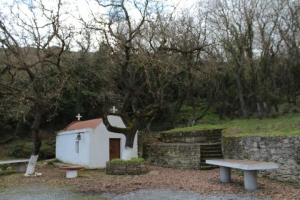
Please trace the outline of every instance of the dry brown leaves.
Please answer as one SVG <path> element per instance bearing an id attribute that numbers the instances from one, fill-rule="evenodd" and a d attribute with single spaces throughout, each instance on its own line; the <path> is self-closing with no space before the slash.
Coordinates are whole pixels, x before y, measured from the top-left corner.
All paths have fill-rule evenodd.
<path id="1" fill-rule="evenodd" d="M 233 174 L 231 183 L 224 184 L 219 182 L 219 171 L 218 169 L 207 171 L 177 169 L 165 168 L 150 166 L 150 173 L 138 176 L 125 176 L 107 175 L 104 170 L 87 170 L 79 171 L 79 177 L 74 179 L 65 179 L 65 171 L 61 171 L 57 168 L 52 166 L 47 166 L 45 167 L 37 167 L 36 171 L 42 173 L 42 176 L 38 177 L 25 177 L 19 174 L 1 175 L 0 178 L 0 186 L 9 188 L 23 185 L 43 183 L 54 187 L 67 186 L 73 186 L 78 192 L 87 193 L 101 193 L 105 192 L 118 193 L 122 193 L 134 191 L 141 189 L 167 189 L 193 191 L 203 194 L 246 194 L 248 193 L 260 197 L 270 197 L 274 199 L 299 199 L 300 195 L 299 185 L 292 184 L 288 184 L 281 182 L 264 178 L 258 178 L 258 183 L 259 189 L 255 191 L 245 191 L 243 184 L 243 177 Z"/>

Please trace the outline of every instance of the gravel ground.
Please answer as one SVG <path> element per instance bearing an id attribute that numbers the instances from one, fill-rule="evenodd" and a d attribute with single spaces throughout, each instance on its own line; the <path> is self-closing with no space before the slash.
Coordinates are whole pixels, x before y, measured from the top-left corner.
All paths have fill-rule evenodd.
<path id="1" fill-rule="evenodd" d="M 213 200 L 249 200 L 272 199 L 297 200 L 300 196 L 300 184 L 289 184 L 264 178 L 258 178 L 258 190 L 252 191 L 245 190 L 243 184 L 243 178 L 242 174 L 232 174 L 232 182 L 225 184 L 219 181 L 219 169 L 204 171 L 194 170 L 165 168 L 153 166 L 149 166 L 150 172 L 144 175 L 135 176 L 129 175 L 107 175 L 104 170 L 83 170 L 78 172 L 78 177 L 73 179 L 65 179 L 65 171 L 59 170 L 56 166 L 46 166 L 37 166 L 36 171 L 42 174 L 41 176 L 26 177 L 19 173 L 0 173 L 0 200 L 79 200 L 83 199 L 90 200 L 103 200 L 107 199 L 116 200 L 157 200 L 200 200 L 204 199 Z"/>
<path id="2" fill-rule="evenodd" d="M 56 188 L 52 187 L 42 184 L 38 185 L 34 185 L 24 186 L 13 188 L 0 193 L 0 199 L 3 200 L 66 200 L 70 200 L 83 199 L 90 200 L 95 199 L 106 200 L 184 200 L 182 199 L 191 200 L 245 200 L 256 199 L 267 200 L 272 198 L 259 198 L 252 195 L 235 195 L 231 194 L 207 195 L 203 195 L 196 192 L 190 191 L 183 191 L 161 190 L 157 189 L 147 190 L 143 189 L 138 191 L 121 194 L 113 194 L 109 193 L 97 194 L 83 194 L 72 192 L 72 188 Z"/>

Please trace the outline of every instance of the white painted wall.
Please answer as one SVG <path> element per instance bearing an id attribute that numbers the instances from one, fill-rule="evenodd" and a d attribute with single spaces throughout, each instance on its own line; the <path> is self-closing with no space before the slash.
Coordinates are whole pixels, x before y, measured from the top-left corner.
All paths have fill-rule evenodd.
<path id="1" fill-rule="evenodd" d="M 86 166 L 89 164 L 89 149 L 85 147 L 91 146 L 90 145 L 90 133 L 93 129 L 81 129 L 79 130 L 75 130 L 60 132 L 62 133 L 57 134 L 56 139 L 56 158 L 62 161 L 63 162 Z M 81 133 L 81 139 L 79 142 L 79 153 L 76 152 L 76 141 L 77 133 L 79 132 L 83 132 L 85 133 Z"/>
<path id="2" fill-rule="evenodd" d="M 121 145 L 120 148 L 121 153 L 125 145 L 125 135 L 116 133 L 108 132 L 104 124 L 103 123 L 95 129 L 96 130 L 91 133 L 92 137 L 90 139 L 90 158 L 89 156 L 90 162 L 90 168 L 105 168 L 106 166 L 106 162 L 109 161 L 109 139 L 112 138 L 120 138 Z"/>
<path id="3" fill-rule="evenodd" d="M 125 135 L 117 133 L 109 132 L 105 127 L 104 123 L 102 123 L 94 129 L 86 129 L 63 131 L 57 134 L 56 139 L 56 158 L 63 162 L 77 165 L 81 165 L 90 168 L 106 168 L 106 162 L 109 161 L 109 138 L 120 138 L 120 155 L 122 155 L 124 151 L 125 145 Z M 120 117 L 111 115 L 107 117 L 112 126 L 121 127 L 125 127 L 125 125 Z M 137 134 L 136 134 L 133 148 L 132 153 L 132 157 L 138 157 L 137 146 Z M 81 139 L 79 142 L 79 153 L 76 153 L 76 138 L 78 132 L 85 132 L 81 134 Z"/>
<path id="4" fill-rule="evenodd" d="M 121 118 L 121 117 L 113 115 L 109 115 L 108 118 L 109 121 L 112 126 L 124 128 L 126 127 L 122 119 Z M 133 149 L 131 153 L 131 157 L 138 157 L 137 144 L 137 136 L 138 132 L 135 136 Z M 124 136 L 124 141 L 121 140 L 121 155 L 123 155 L 125 147 L 125 136 L 122 134 L 120 135 Z"/>

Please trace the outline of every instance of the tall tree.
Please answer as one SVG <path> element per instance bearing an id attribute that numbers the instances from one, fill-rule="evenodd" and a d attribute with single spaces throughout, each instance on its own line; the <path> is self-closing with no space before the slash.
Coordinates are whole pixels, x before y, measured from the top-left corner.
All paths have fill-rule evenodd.
<path id="1" fill-rule="evenodd" d="M 229 1 L 223 1 L 215 0 L 212 5 L 214 6 L 212 9 L 210 21 L 216 28 L 220 43 L 224 49 L 226 54 L 226 61 L 229 67 L 232 66 L 232 72 L 235 76 L 238 96 L 243 117 L 248 117 L 249 113 L 245 99 L 245 86 L 244 77 L 246 68 L 251 66 L 253 64 L 253 60 L 254 24 L 254 18 L 256 13 L 257 5 L 257 1 L 236 0 L 228 2 Z"/>
<path id="2" fill-rule="evenodd" d="M 286 95 L 288 102 L 292 102 L 296 106 L 297 96 L 300 95 L 299 91 L 300 87 L 300 78 L 299 74 L 300 70 L 300 14 L 300 3 L 297 1 L 288 0 L 290 1 L 283 1 L 282 6 L 283 7 L 282 12 L 279 13 L 279 24 L 277 27 L 284 44 L 282 48 L 280 49 L 281 53 L 281 57 L 284 58 L 283 68 L 284 68 L 282 75 L 284 80 L 284 92 Z"/>
<path id="3" fill-rule="evenodd" d="M 32 154 L 26 172 L 27 175 L 34 173 L 36 164 L 42 143 L 40 136 L 40 124 L 47 108 L 56 105 L 56 101 L 60 95 L 66 80 L 58 78 L 58 73 L 56 67 L 61 64 L 62 55 L 66 47 L 57 42 L 57 35 L 62 34 L 60 29 L 61 1 L 58 1 L 54 8 L 47 8 L 43 1 L 34 1 L 26 2 L 20 1 L 16 1 L 11 5 L 3 8 L 0 24 L 1 50 L 4 56 L 2 58 L 0 91 L 1 95 L 8 96 L 13 96 L 15 104 L 25 116 L 31 115 L 33 119 L 31 123 L 31 130 L 33 145 Z"/>
<path id="4" fill-rule="evenodd" d="M 207 23 L 207 13 L 200 8 L 202 7 L 198 7 L 198 9 L 190 10 L 182 10 L 180 13 L 178 12 L 175 17 L 168 22 L 162 30 L 164 33 L 164 38 L 165 42 L 159 49 L 164 50 L 169 53 L 177 55 L 177 60 L 173 60 L 173 62 L 178 62 L 182 70 L 181 79 L 181 84 L 183 85 L 179 100 L 187 98 L 190 106 L 193 107 L 187 124 L 189 126 L 193 124 L 197 118 L 200 119 L 196 115 L 196 109 L 197 107 L 196 98 L 199 97 L 199 92 L 202 88 L 196 87 L 202 84 L 195 84 L 200 81 L 204 66 L 204 58 L 205 50 L 209 45 L 207 39 L 207 35 L 208 35 L 206 27 Z M 175 109 L 173 116 L 177 114 Z M 176 107 L 177 111 L 178 111 L 180 107 Z M 197 17 L 194 17 L 195 13 Z"/>
<path id="5" fill-rule="evenodd" d="M 104 38 L 103 42 L 109 49 L 108 53 L 112 58 L 108 65 L 106 77 L 110 77 L 113 84 L 109 85 L 111 90 L 103 94 L 103 104 L 104 108 L 108 108 L 113 103 L 118 104 L 119 114 L 127 126 L 126 128 L 122 128 L 112 127 L 107 120 L 108 110 L 102 109 L 104 122 L 109 130 L 124 134 L 126 137 L 125 150 L 122 156 L 123 159 L 130 159 L 134 140 L 136 133 L 140 128 L 144 119 L 151 119 L 158 113 L 166 102 L 169 90 L 169 86 L 174 78 L 179 72 L 174 65 L 170 65 L 166 57 L 157 56 L 156 52 L 159 45 L 159 38 L 154 38 L 155 27 L 154 23 L 157 13 L 163 12 L 164 7 L 160 2 L 148 0 L 140 1 L 125 1 L 97 1 L 100 8 L 105 8 L 107 12 L 104 18 L 99 18 L 99 15 L 93 14 L 94 18 L 91 24 L 86 23 L 88 30 L 96 30 L 97 35 Z"/>

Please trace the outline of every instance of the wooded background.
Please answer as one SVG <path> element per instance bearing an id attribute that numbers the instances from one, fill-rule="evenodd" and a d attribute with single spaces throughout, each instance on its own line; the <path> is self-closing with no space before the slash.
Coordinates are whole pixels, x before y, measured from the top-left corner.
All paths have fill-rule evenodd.
<path id="1" fill-rule="evenodd" d="M 36 144 L 40 142 L 37 136 L 42 125 L 60 128 L 73 121 L 78 112 L 84 116 L 83 120 L 106 116 L 112 106 L 116 106 L 132 133 L 137 129 L 155 130 L 155 124 L 162 125 L 161 129 L 171 128 L 180 125 L 192 125 L 199 122 L 208 112 L 218 115 L 220 119 L 229 118 L 267 117 L 280 115 L 290 111 L 299 112 L 300 76 L 300 2 L 292 0 L 237 0 L 225 1 L 219 0 L 197 1 L 188 9 L 181 9 L 164 1 L 144 0 L 88 1 L 93 9 L 87 10 L 90 15 L 88 20 L 75 10 L 69 9 L 70 5 L 62 0 L 56 0 L 51 6 L 42 0 L 15 1 L 11 4 L 1 4 L 0 12 L 0 136 L 30 135 L 30 130 L 36 140 Z M 179 112 L 189 107 L 189 112 L 184 119 L 180 117 Z"/>

